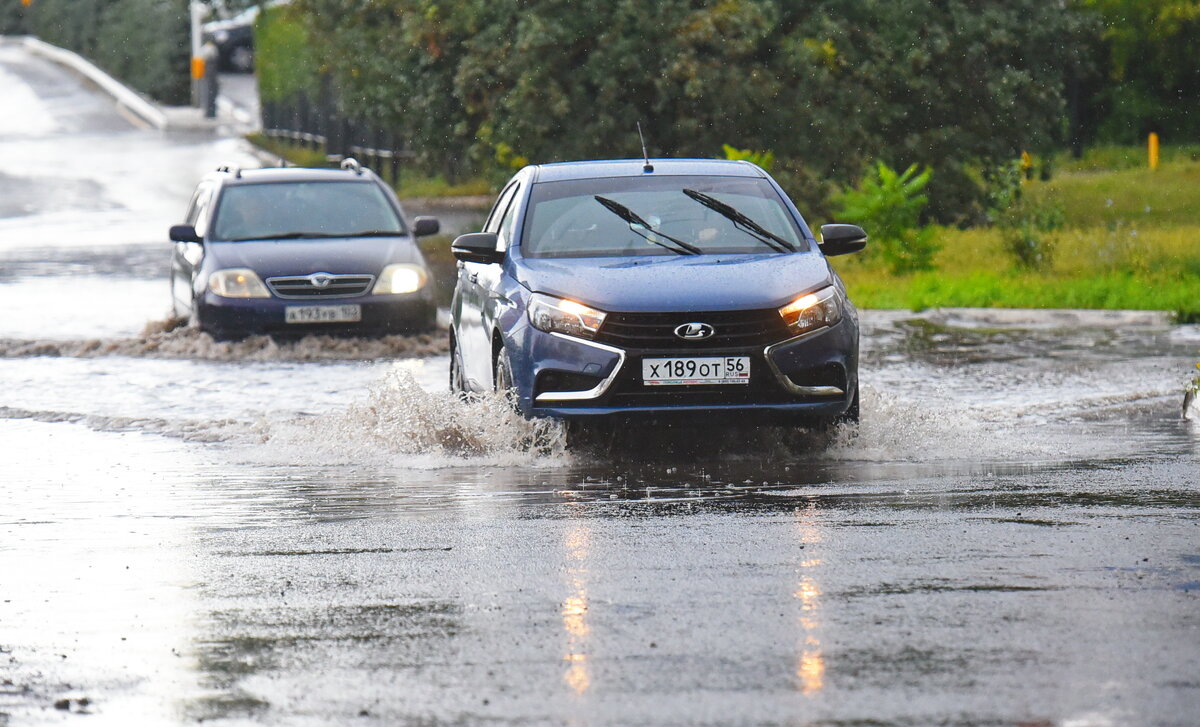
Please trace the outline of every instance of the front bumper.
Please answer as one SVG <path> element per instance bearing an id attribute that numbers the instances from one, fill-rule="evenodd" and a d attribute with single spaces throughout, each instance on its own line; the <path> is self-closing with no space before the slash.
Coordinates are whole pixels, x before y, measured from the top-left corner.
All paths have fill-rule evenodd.
<path id="1" fill-rule="evenodd" d="M 215 337 L 222 338 L 259 334 L 286 336 L 318 335 L 322 334 L 363 335 L 421 332 L 432 330 L 436 321 L 436 309 L 431 290 L 427 288 L 409 295 L 371 295 L 313 300 L 270 298 L 246 299 L 220 297 L 208 290 L 197 303 L 196 312 L 201 328 Z M 286 323 L 285 310 L 288 306 L 325 306 L 358 305 L 361 309 L 361 320 L 354 322 L 324 322 Z"/>
<path id="2" fill-rule="evenodd" d="M 770 420 L 821 419 L 846 413 L 857 391 L 858 331 L 852 321 L 844 320 L 837 324 L 765 346 L 708 348 L 628 349 L 564 335 L 530 330 L 528 345 L 530 380 L 518 384 L 527 413 L 536 416 L 579 418 L 628 414 L 651 416 L 708 412 L 760 416 Z M 641 379 L 641 359 L 674 356 L 748 356 L 752 364 L 749 384 L 645 387 Z"/>

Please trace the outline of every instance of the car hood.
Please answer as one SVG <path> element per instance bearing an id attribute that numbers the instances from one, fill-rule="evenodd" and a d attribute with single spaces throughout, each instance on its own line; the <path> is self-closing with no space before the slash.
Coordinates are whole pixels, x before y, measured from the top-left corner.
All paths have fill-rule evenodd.
<path id="1" fill-rule="evenodd" d="M 421 259 L 410 237 L 361 237 L 357 238 L 328 238 L 301 240 L 274 240 L 207 243 L 207 254 L 212 256 L 213 269 L 243 267 L 252 269 L 262 277 L 285 275 L 306 275 L 317 272 L 378 275 L 385 265 L 393 263 L 418 263 Z"/>
<path id="2" fill-rule="evenodd" d="M 612 312 L 738 310 L 778 307 L 800 295 L 832 283 L 832 276 L 828 264 L 820 253 L 802 253 L 750 255 L 646 256 L 609 258 L 541 259 L 523 258 L 515 266 L 517 279 L 530 290 L 573 299 Z"/>

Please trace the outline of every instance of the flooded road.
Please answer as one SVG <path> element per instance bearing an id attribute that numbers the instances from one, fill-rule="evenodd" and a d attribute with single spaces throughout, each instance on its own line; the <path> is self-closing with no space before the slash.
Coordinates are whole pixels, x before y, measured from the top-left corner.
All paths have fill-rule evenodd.
<path id="1" fill-rule="evenodd" d="M 0 45 L 0 98 L 22 98 L 23 119 L 0 127 L 0 226 L 0 628 L 0 724 L 543 724 L 1046 725 L 1195 725 L 1200 700 L 1200 427 L 1179 417 L 1180 392 L 1200 350 L 1200 329 L 1144 314 L 863 313 L 863 426 L 831 435 L 709 426 L 656 439 L 636 435 L 596 452 L 570 452 L 556 426 L 520 421 L 496 400 L 464 403 L 446 393 L 447 360 L 441 338 L 220 343 L 167 323 L 168 225 L 177 222 L 197 177 L 246 151 L 236 140 L 138 130 L 69 75 Z"/>

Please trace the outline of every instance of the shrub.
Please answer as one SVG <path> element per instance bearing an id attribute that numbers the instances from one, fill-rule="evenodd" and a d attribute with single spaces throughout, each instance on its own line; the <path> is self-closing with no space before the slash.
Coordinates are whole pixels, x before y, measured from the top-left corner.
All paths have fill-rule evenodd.
<path id="1" fill-rule="evenodd" d="M 1022 180 L 1024 176 L 1021 160 L 1017 159 L 990 171 L 988 196 L 990 204 L 989 218 L 1000 229 L 1003 248 L 1018 268 L 1030 270 L 1044 270 L 1051 265 L 1054 250 L 1053 241 L 1047 234 L 1062 228 L 1065 222 L 1065 213 L 1061 206 L 1048 202 L 1035 202 L 1022 194 Z"/>
<path id="2" fill-rule="evenodd" d="M 256 61 L 260 95 L 263 102 L 290 101 L 300 94 L 315 96 L 318 91 L 319 82 L 318 65 L 311 47 L 308 32 L 305 25 L 288 6 L 266 9 L 260 13 L 255 24 Z"/>
<path id="3" fill-rule="evenodd" d="M 865 175 L 856 189 L 843 192 L 836 200 L 841 204 L 839 219 L 865 226 L 872 242 L 868 248 L 871 257 L 881 259 L 895 275 L 932 269 L 934 256 L 940 248 L 933 228 L 919 226 L 920 216 L 929 199 L 921 193 L 934 174 L 930 167 L 919 173 L 916 164 L 910 165 L 901 175 L 881 161 L 876 164 L 875 173 Z"/>

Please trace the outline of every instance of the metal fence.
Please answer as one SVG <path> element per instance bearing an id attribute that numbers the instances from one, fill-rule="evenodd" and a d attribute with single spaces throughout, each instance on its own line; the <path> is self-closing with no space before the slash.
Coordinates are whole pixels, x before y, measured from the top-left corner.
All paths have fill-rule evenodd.
<path id="1" fill-rule="evenodd" d="M 263 100 L 261 107 L 263 133 L 268 137 L 284 139 L 314 150 L 324 150 L 329 160 L 336 162 L 346 157 L 354 157 L 395 185 L 399 182 L 401 171 L 401 160 L 413 157 L 414 153 L 407 149 L 403 139 L 399 134 L 381 124 L 342 115 L 337 110 L 335 104 L 327 102 L 314 102 L 308 95 L 300 94 L 285 102 Z"/>

